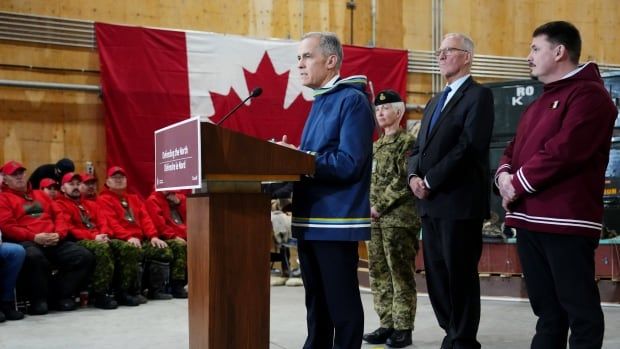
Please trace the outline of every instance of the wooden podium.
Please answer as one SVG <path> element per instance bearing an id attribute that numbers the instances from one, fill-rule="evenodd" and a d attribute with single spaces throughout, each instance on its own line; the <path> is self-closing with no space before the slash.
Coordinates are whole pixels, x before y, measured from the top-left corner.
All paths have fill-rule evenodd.
<path id="1" fill-rule="evenodd" d="M 298 181 L 301 174 L 312 174 L 314 170 L 314 156 L 244 135 L 207 123 L 201 123 L 201 150 L 203 185 L 203 193 L 190 196 L 187 203 L 189 299 L 189 348 L 233 349 L 242 348 L 269 348 L 270 276 L 269 262 L 271 238 L 270 197 L 260 192 L 260 181 Z"/>

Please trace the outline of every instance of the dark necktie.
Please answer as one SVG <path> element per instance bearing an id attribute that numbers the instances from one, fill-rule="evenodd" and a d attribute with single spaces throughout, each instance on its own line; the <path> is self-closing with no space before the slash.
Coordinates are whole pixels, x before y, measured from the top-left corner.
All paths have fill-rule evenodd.
<path id="1" fill-rule="evenodd" d="M 429 126 L 428 131 L 429 135 L 436 123 L 439 119 L 441 112 L 451 88 L 448 85 L 442 93 L 432 115 Z"/>

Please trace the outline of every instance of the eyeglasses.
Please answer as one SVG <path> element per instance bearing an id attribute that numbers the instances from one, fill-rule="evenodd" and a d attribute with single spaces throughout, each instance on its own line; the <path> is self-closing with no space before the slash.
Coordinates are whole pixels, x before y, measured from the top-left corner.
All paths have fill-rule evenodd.
<path id="1" fill-rule="evenodd" d="M 448 48 L 439 49 L 435 51 L 435 55 L 436 57 L 440 57 L 442 54 L 446 56 L 450 56 L 455 54 L 458 52 L 465 52 L 469 53 L 469 51 L 467 50 L 462 49 L 453 47 L 446 47 Z"/>

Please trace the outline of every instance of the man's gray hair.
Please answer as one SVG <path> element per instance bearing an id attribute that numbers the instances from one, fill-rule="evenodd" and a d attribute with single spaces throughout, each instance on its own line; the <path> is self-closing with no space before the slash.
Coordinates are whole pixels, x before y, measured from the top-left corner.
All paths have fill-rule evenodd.
<path id="1" fill-rule="evenodd" d="M 329 32 L 309 32 L 304 35 L 301 39 L 302 40 L 309 38 L 319 38 L 319 46 L 321 50 L 325 57 L 327 57 L 331 55 L 335 55 L 337 59 L 336 66 L 336 70 L 340 69 L 343 59 L 343 51 L 341 43 L 335 33 Z"/>
<path id="2" fill-rule="evenodd" d="M 474 43 L 472 39 L 468 36 L 464 34 L 460 33 L 449 33 L 444 36 L 444 39 L 450 37 L 455 37 L 460 39 L 462 43 L 463 47 L 462 48 L 467 51 L 471 54 L 471 60 L 469 61 L 473 62 L 474 52 Z"/>

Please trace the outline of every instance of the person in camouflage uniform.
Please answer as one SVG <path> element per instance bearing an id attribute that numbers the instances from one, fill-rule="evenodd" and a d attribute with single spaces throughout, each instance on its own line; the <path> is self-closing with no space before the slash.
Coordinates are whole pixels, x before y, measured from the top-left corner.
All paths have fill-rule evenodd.
<path id="1" fill-rule="evenodd" d="M 141 251 L 134 248 L 124 241 L 109 238 L 107 226 L 102 218 L 98 213 L 96 202 L 82 199 L 79 187 L 83 178 L 77 173 L 69 172 L 63 176 L 61 183 L 61 191 L 63 195 L 59 196 L 53 203 L 53 207 L 56 219 L 63 221 L 68 230 L 67 233 L 81 245 L 91 251 L 95 257 L 95 265 L 90 280 L 95 306 L 104 309 L 115 309 L 118 305 L 111 292 L 115 271 L 116 273 L 116 288 L 119 294 L 131 294 L 137 283 L 138 268 L 142 257 Z M 139 301 L 121 296 L 123 305 L 135 306 L 139 305 Z"/>
<path id="2" fill-rule="evenodd" d="M 415 212 L 415 204 L 407 183 L 406 153 L 413 145 L 415 137 L 399 127 L 406 107 L 397 92 L 390 90 L 379 92 L 375 100 L 377 122 L 384 134 L 374 143 L 370 199 L 371 203 L 372 231 L 369 246 L 370 283 L 374 299 L 374 307 L 380 319 L 380 328 L 364 335 L 363 339 L 370 344 L 386 344 L 392 347 L 400 348 L 411 344 L 416 310 L 417 296 L 414 276 L 415 270 L 414 264 L 418 246 L 419 219 Z"/>

